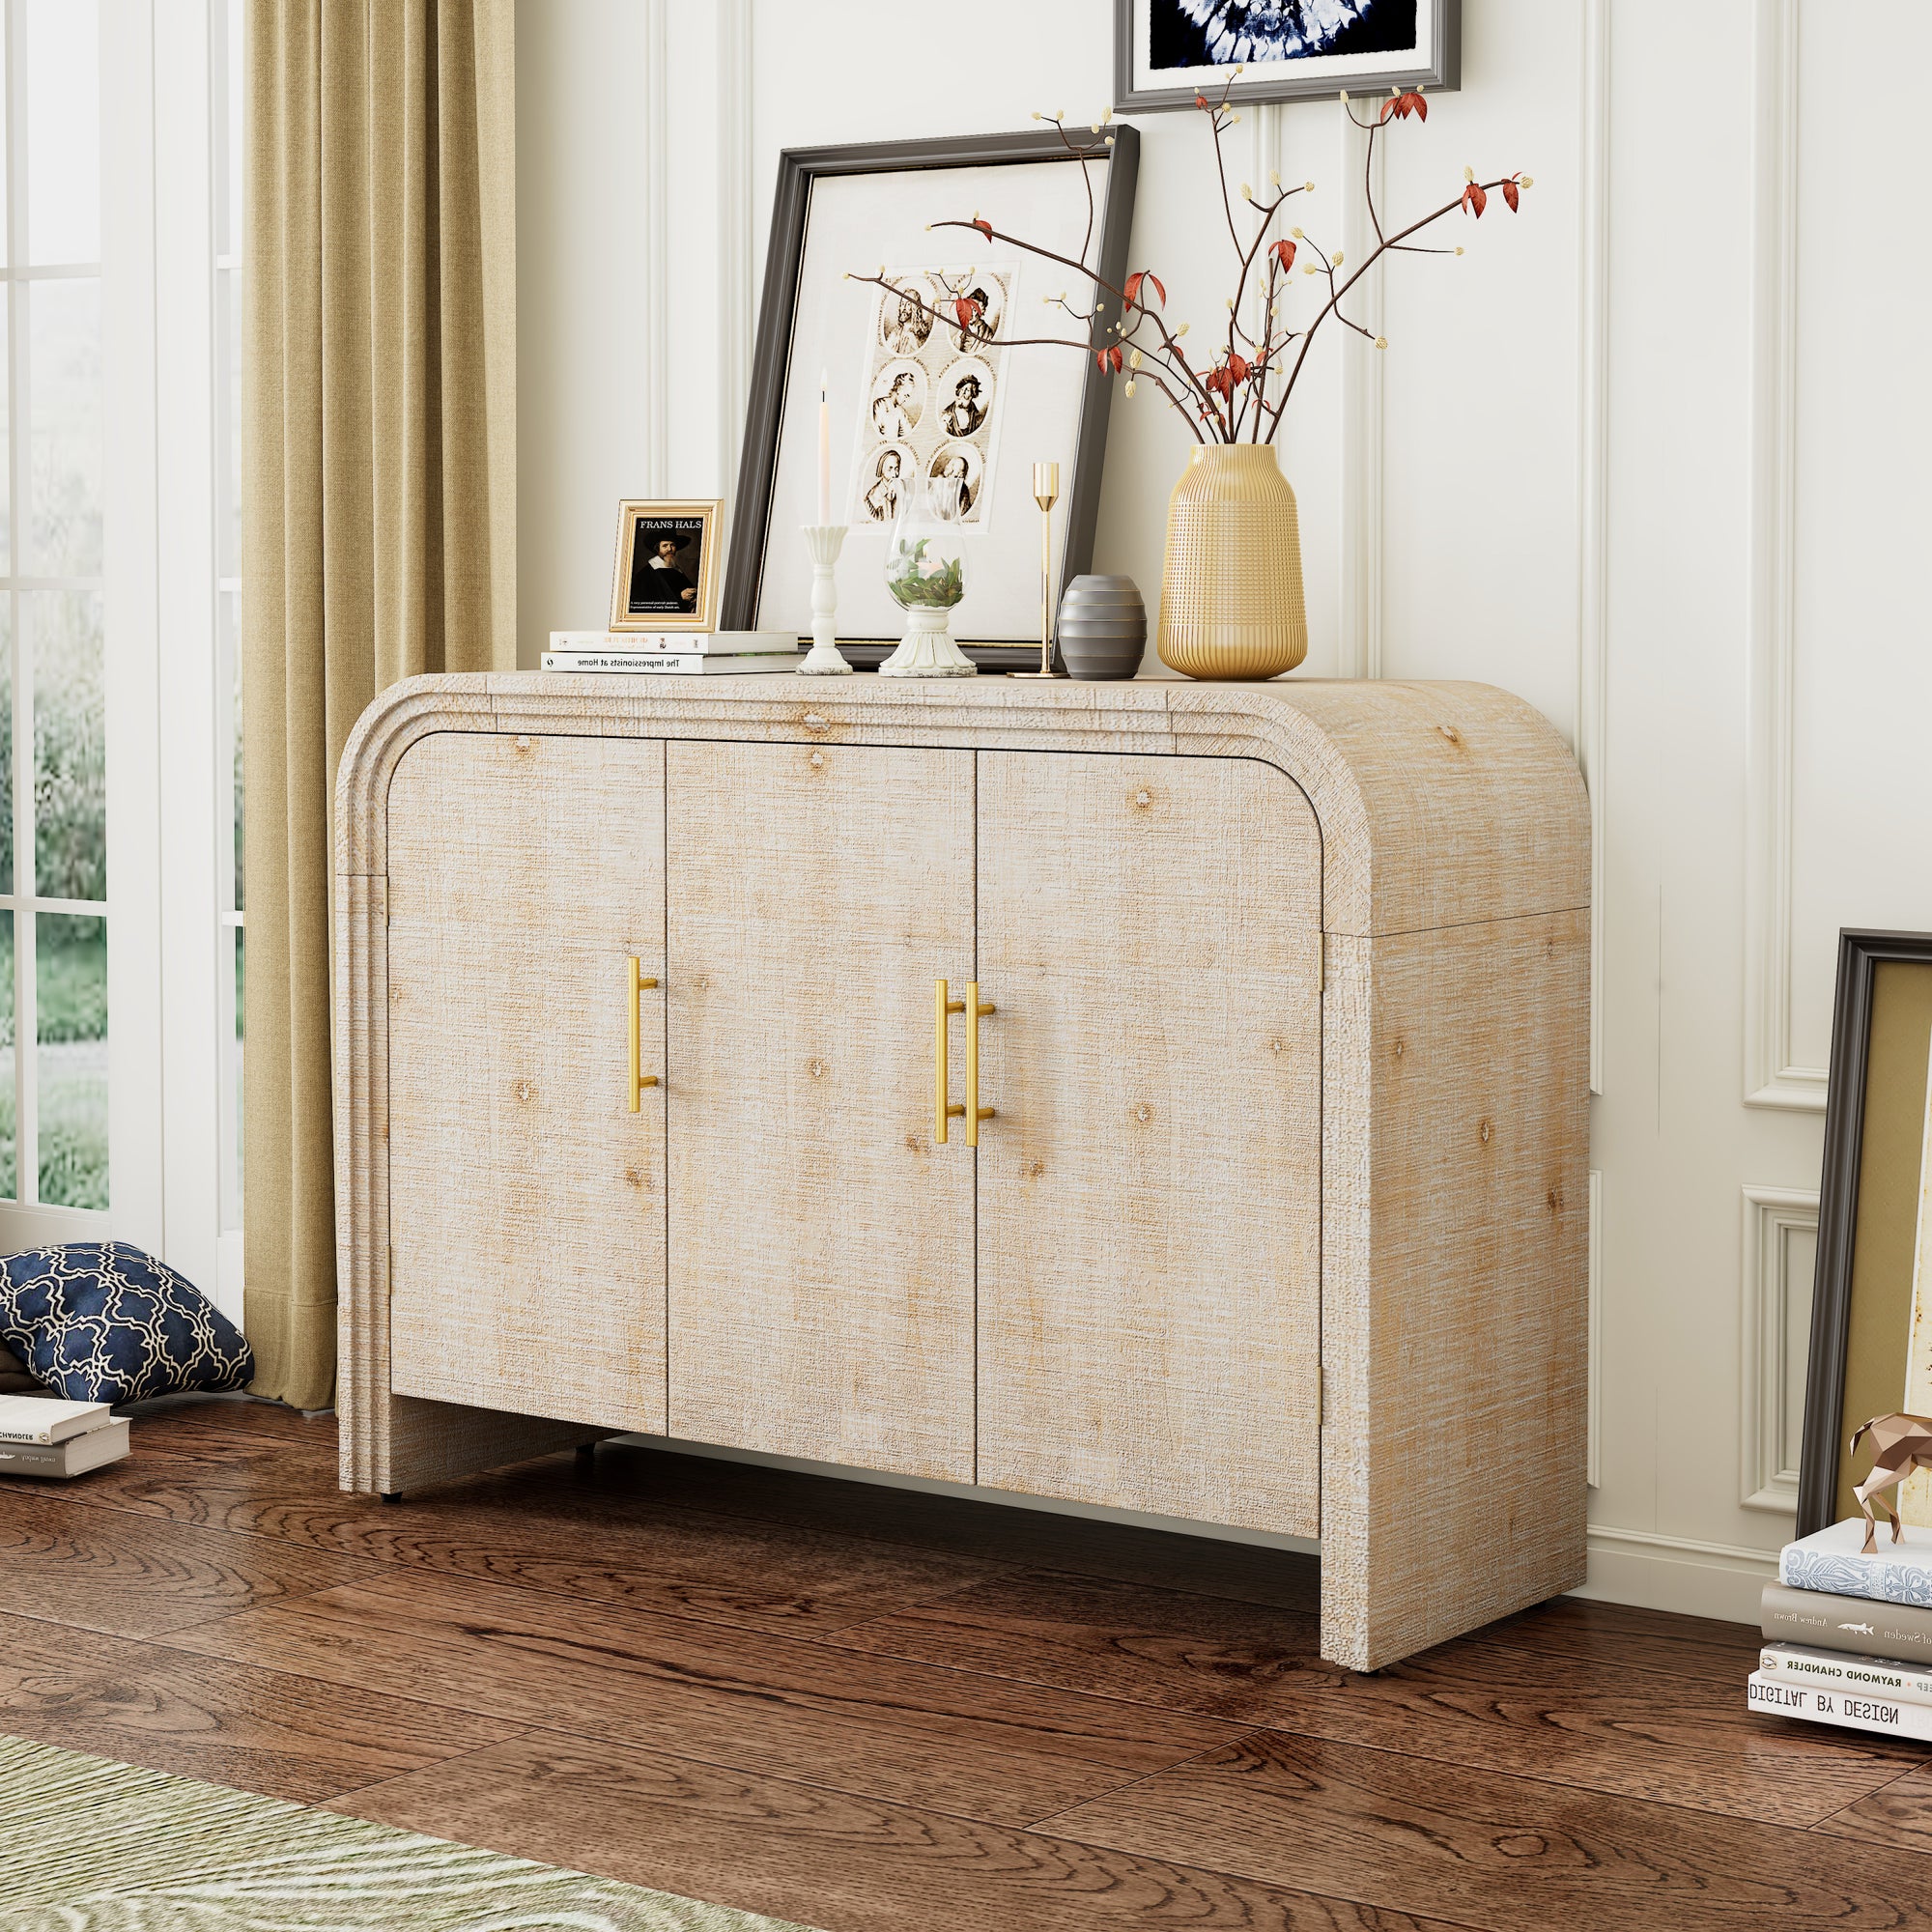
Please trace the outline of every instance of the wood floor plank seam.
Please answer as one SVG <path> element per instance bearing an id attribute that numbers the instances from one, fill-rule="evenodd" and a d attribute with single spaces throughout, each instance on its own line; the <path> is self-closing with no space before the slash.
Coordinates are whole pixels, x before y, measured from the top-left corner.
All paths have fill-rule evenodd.
<path id="1" fill-rule="evenodd" d="M 505 1738 L 489 1742 L 438 1760 L 433 1769 L 438 1772 L 454 1771 L 469 1760 L 482 1756 L 504 1746 L 549 1736 L 565 1737 L 588 1748 L 600 1741 L 578 1733 L 558 1732 L 547 1727 L 526 1725 Z M 333 1805 L 377 1792 L 405 1778 L 421 1776 L 421 1772 L 400 1772 L 333 1793 L 323 1803 Z"/>
<path id="2" fill-rule="evenodd" d="M 1844 1804 L 1836 1807 L 1823 1816 L 1801 1829 L 1814 1833 L 1826 1833 L 1836 1822 L 1876 1797 L 1880 1796 L 1894 1785 L 1915 1778 L 1926 1770 L 1928 1760 L 1922 1755 L 1913 1761 L 1901 1764 L 1895 1775 Z"/>
<path id="3" fill-rule="evenodd" d="M 1264 1727 L 1255 1726 L 1223 1744 L 1207 1747 L 1176 1765 L 1140 1774 L 1123 1781 L 1120 1786 L 1102 1795 L 1108 1801 L 1120 1800 L 1136 1786 L 1185 1769 L 1227 1748 L 1237 1747 L 1258 1735 Z M 1083 1800 L 1074 1805 L 1061 1807 L 1028 1823 L 1026 1830 L 1051 1836 L 1066 1836 L 1050 1831 L 1053 1821 L 1096 1801 Z"/>

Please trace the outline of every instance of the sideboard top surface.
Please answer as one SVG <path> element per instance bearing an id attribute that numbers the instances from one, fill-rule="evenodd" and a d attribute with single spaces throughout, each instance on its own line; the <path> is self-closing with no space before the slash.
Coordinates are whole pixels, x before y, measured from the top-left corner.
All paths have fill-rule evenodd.
<path id="1" fill-rule="evenodd" d="M 1255 758 L 1277 766 L 1307 792 L 1323 835 L 1323 926 L 1332 933 L 1385 934 L 1579 908 L 1589 903 L 1589 821 L 1582 781 L 1567 746 L 1544 717 L 1519 696 L 1483 683 L 1354 680 L 1218 684 L 1149 679 L 1124 681 L 800 679 L 794 674 L 698 679 L 509 673 L 423 676 L 400 682 L 377 697 L 352 731 L 338 775 L 334 849 L 338 874 L 366 877 L 385 871 L 388 780 L 412 743 L 446 730 L 748 740 L 783 744 L 864 744 Z"/>

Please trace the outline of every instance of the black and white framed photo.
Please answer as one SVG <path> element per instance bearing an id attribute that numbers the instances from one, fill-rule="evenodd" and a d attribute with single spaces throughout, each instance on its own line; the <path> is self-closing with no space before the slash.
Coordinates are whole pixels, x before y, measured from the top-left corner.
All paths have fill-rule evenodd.
<path id="1" fill-rule="evenodd" d="M 1192 107 L 1198 95 L 1260 102 L 1415 88 L 1456 89 L 1460 81 L 1460 0 L 1116 0 L 1115 106 L 1131 112 Z"/>
<path id="2" fill-rule="evenodd" d="M 725 628 L 810 631 L 812 576 L 800 528 L 818 522 L 822 384 L 829 451 L 824 515 L 849 527 L 838 567 L 840 649 L 854 666 L 872 668 L 896 645 L 906 620 L 884 583 L 888 536 L 900 513 L 927 505 L 970 538 L 966 595 L 954 617 L 954 637 L 982 668 L 1023 668 L 1038 660 L 1040 520 L 1030 483 L 1035 462 L 1058 461 L 1066 483 L 1054 533 L 1056 587 L 1090 569 L 1112 384 L 1089 353 L 1071 348 L 1009 346 L 999 334 L 1057 335 L 1099 342 L 1119 304 L 1110 300 L 1091 335 L 1045 300 L 1078 281 L 1068 270 L 970 231 L 927 226 L 983 216 L 991 228 L 1089 262 L 1116 289 L 1124 279 L 1139 135 L 1124 126 L 1080 159 L 1056 130 L 789 151 L 781 156 L 724 596 Z M 856 279 L 883 274 L 894 289 Z"/>
<path id="3" fill-rule="evenodd" d="M 715 628 L 721 573 L 717 552 L 720 499 L 626 499 L 620 506 L 613 575 L 610 627 L 611 631 L 709 631 Z"/>

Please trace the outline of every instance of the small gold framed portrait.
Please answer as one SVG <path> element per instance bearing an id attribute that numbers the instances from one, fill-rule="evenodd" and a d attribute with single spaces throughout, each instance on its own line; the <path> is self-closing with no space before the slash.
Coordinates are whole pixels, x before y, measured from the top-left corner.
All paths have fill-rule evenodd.
<path id="1" fill-rule="evenodd" d="M 707 632 L 715 628 L 723 558 L 718 540 L 721 504 L 718 499 L 626 500 L 620 505 L 610 625 L 611 632 Z"/>

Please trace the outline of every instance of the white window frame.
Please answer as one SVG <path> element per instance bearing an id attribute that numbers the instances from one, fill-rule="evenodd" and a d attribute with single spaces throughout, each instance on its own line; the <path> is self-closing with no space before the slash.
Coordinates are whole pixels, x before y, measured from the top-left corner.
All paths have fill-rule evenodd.
<path id="1" fill-rule="evenodd" d="M 23 618 L 23 596 L 51 591 L 106 592 L 105 577 L 29 575 L 21 538 L 32 509 L 30 393 L 26 290 L 65 279 L 97 279 L 100 290 L 103 361 L 108 358 L 108 228 L 103 205 L 99 262 L 33 266 L 24 248 L 30 190 L 27 161 L 32 53 L 26 31 L 27 0 L 0 0 L 0 35 L 4 35 L 6 89 L 6 209 L 9 244 L 0 276 L 7 307 L 8 463 L 11 522 L 6 593 L 12 615 L 8 675 L 13 691 L 14 890 L 0 900 L 13 914 L 15 1113 L 14 1139 L 15 1199 L 0 1204 L 0 1238 L 8 1251 L 43 1242 L 99 1237 L 109 1227 L 112 1213 L 40 1203 L 38 1197 L 38 917 L 41 912 L 69 912 L 105 920 L 109 961 L 109 1164 L 112 1177 L 117 1021 L 113 979 L 118 906 L 114 906 L 116 879 L 110 843 L 106 901 L 54 899 L 37 892 L 32 776 L 35 770 L 34 652 Z M 110 655 L 102 665 L 108 694 L 107 758 L 110 793 L 113 781 L 112 710 L 114 670 Z M 106 497 L 113 454 L 103 450 L 103 524 L 111 517 Z M 102 10 L 102 60 L 111 19 Z M 17 810 L 24 775 L 28 810 Z M 108 395 L 102 394 L 103 424 L 110 421 Z M 107 112 L 102 99 L 103 161 Z"/>
<path id="2" fill-rule="evenodd" d="M 241 1241 L 232 1191 L 225 1205 L 224 1099 L 234 1015 L 232 956 L 224 998 L 221 970 L 233 913 L 232 721 L 218 635 L 215 180 L 228 106 L 217 91 L 223 0 L 100 0 L 104 575 L 107 797 L 110 1205 L 106 1212 L 0 1206 L 0 1236 L 10 1248 L 110 1234 L 157 1253 L 240 1318 Z M 32 1051 L 30 1009 L 16 1027 L 21 1054 Z"/>

